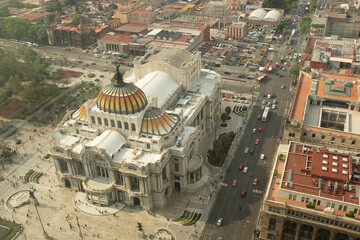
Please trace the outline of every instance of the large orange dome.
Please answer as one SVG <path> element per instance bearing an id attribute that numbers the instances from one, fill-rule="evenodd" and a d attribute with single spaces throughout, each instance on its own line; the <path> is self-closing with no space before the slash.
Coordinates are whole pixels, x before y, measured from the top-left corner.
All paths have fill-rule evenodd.
<path id="1" fill-rule="evenodd" d="M 160 136 L 169 133 L 174 127 L 178 121 L 176 115 L 171 115 L 165 112 L 158 108 L 152 107 L 146 111 L 142 121 L 141 130 L 141 132 Z"/>
<path id="2" fill-rule="evenodd" d="M 108 85 L 101 90 L 97 98 L 97 105 L 99 109 L 106 112 L 122 114 L 134 114 L 144 109 L 147 105 L 147 100 L 146 96 L 142 90 L 136 86 L 132 84 L 123 82 L 121 73 L 117 69 L 116 78 L 116 83 Z"/>

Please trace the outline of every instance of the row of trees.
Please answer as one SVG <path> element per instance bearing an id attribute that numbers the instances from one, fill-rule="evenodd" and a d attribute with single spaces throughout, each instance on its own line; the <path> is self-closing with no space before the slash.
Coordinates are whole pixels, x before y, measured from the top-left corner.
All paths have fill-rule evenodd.
<path id="1" fill-rule="evenodd" d="M 291 9 L 296 7 L 297 1 L 295 0 L 264 0 L 263 5 L 267 8 L 278 8 L 283 9 L 287 11 Z"/>
<path id="2" fill-rule="evenodd" d="M 0 22 L 0 37 L 4 38 L 21 40 L 43 44 L 47 44 L 47 34 L 44 25 L 41 23 L 31 24 L 29 20 L 17 17 L 12 18 L 7 18 Z"/>
<path id="3" fill-rule="evenodd" d="M 236 135 L 233 131 L 228 133 L 224 133 L 219 136 L 218 139 L 215 140 L 213 144 L 213 148 L 209 150 L 207 155 L 208 157 L 208 161 L 213 165 L 220 167 L 222 166 L 225 160 L 232 143 Z"/>
<path id="4" fill-rule="evenodd" d="M 312 23 L 311 17 L 307 16 L 305 17 L 303 17 L 300 21 L 299 26 L 299 30 L 300 34 L 303 34 L 304 35 L 309 33 L 310 31 L 311 21 Z"/>

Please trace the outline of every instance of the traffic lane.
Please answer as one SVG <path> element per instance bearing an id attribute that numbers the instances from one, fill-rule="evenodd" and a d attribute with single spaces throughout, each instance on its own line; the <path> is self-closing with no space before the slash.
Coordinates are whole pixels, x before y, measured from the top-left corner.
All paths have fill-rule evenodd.
<path id="1" fill-rule="evenodd" d="M 244 83 L 244 82 L 228 80 L 224 80 L 223 78 L 222 88 L 223 90 L 227 90 L 242 93 L 246 93 L 251 92 L 253 88 L 256 84 L 255 80 L 248 81 Z"/>

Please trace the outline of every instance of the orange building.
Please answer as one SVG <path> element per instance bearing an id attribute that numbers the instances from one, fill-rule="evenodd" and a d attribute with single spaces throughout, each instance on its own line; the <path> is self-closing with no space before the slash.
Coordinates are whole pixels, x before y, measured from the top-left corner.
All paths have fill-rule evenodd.
<path id="1" fill-rule="evenodd" d="M 226 27 L 225 34 L 227 40 L 229 38 L 234 39 L 243 39 L 245 35 L 246 37 L 247 30 L 246 23 L 244 22 L 236 22 L 238 23 L 234 23 L 231 25 Z"/>

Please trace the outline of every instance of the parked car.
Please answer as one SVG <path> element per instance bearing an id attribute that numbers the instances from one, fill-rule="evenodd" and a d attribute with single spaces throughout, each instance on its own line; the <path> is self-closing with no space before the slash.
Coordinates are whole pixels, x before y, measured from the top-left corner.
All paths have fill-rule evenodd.
<path id="1" fill-rule="evenodd" d="M 282 86 L 281 84 L 281 88 L 284 89 L 285 87 L 284 83 Z"/>
<path id="2" fill-rule="evenodd" d="M 245 149 L 244 153 L 247 154 L 249 152 L 249 148 L 245 148 Z"/>
<path id="3" fill-rule="evenodd" d="M 257 144 L 258 146 L 260 139 L 256 139 L 255 142 L 256 146 Z"/>
<path id="4" fill-rule="evenodd" d="M 261 127 L 257 130 L 260 132 L 262 132 L 263 129 Z"/>
<path id="5" fill-rule="evenodd" d="M 256 186 L 258 183 L 258 178 L 254 178 L 253 182 L 253 186 L 254 184 Z"/>
<path id="6" fill-rule="evenodd" d="M 253 135 L 254 134 L 256 133 L 256 129 L 255 127 L 252 131 Z"/>
<path id="7" fill-rule="evenodd" d="M 261 154 L 260 159 L 263 160 L 265 159 L 265 154 Z"/>
<path id="8" fill-rule="evenodd" d="M 250 154 L 254 154 L 254 149 L 250 149 Z"/>
<path id="9" fill-rule="evenodd" d="M 217 225 L 220 226 L 221 226 L 223 222 L 223 218 L 219 217 L 217 221 Z"/>
<path id="10" fill-rule="evenodd" d="M 248 167 L 244 167 L 243 172 L 246 173 L 248 172 Z"/>
<path id="11" fill-rule="evenodd" d="M 231 75 L 231 73 L 226 71 L 225 70 L 224 74 L 229 75 Z"/>

